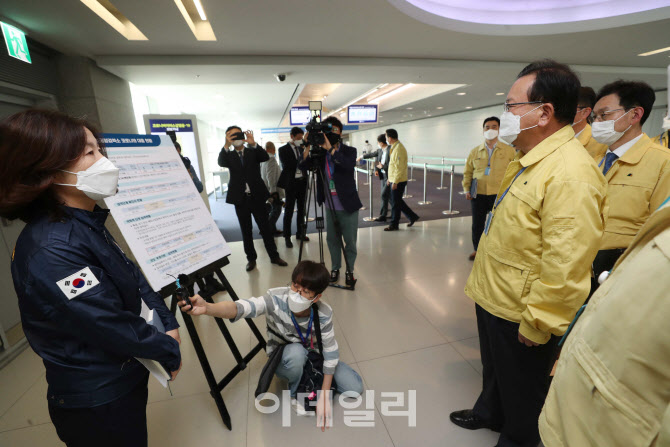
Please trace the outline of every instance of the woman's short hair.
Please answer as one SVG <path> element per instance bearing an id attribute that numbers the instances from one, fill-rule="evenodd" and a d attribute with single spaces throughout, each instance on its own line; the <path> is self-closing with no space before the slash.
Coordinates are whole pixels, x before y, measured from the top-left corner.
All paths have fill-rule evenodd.
<path id="1" fill-rule="evenodd" d="M 301 286 L 313 292 L 317 295 L 321 294 L 328 286 L 330 282 L 330 276 L 326 267 L 322 264 L 311 261 L 301 261 L 296 266 L 292 274 L 292 282 Z"/>
<path id="2" fill-rule="evenodd" d="M 0 122 L 0 216 L 12 220 L 17 218 L 27 222 L 37 215 L 48 213 L 55 221 L 63 216 L 61 202 L 53 193 L 51 188 L 59 171 L 65 169 L 77 160 L 84 152 L 87 140 L 85 128 L 89 129 L 95 136 L 100 136 L 96 128 L 85 120 L 71 117 L 58 111 L 31 109 L 10 116 Z M 102 141 L 97 141 L 103 151 Z"/>

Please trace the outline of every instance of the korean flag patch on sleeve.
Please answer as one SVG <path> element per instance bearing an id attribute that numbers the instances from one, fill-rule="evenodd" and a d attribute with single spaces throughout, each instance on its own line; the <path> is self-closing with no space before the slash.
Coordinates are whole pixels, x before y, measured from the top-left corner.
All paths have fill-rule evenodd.
<path id="1" fill-rule="evenodd" d="M 89 267 L 83 269 L 61 280 L 56 283 L 68 299 L 72 299 L 95 287 L 95 286 L 99 285 L 99 281 L 92 272 Z"/>

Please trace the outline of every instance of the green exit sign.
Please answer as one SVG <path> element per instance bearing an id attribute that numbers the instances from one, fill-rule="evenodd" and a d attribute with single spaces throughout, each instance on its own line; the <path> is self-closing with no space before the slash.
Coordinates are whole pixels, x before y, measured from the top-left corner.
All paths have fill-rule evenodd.
<path id="1" fill-rule="evenodd" d="M 6 45 L 8 50 L 9 56 L 16 58 L 27 63 L 31 63 L 31 60 L 25 35 L 25 33 L 13 26 L 2 22 L 0 22 Z"/>

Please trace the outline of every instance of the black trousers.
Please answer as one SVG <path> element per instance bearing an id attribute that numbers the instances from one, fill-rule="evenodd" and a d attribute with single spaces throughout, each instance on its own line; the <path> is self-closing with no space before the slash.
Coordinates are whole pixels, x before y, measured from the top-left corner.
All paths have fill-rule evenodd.
<path id="1" fill-rule="evenodd" d="M 501 433 L 496 447 L 536 447 L 540 441 L 538 421 L 550 384 L 550 372 L 557 355 L 557 345 L 559 338 L 553 336 L 547 344 L 534 347 L 528 347 L 518 341 L 519 324 L 496 317 L 477 305 L 476 309 L 483 373 L 483 389 L 473 409 L 476 415 L 487 421 Z"/>
<path id="2" fill-rule="evenodd" d="M 477 251 L 479 243 L 485 227 L 486 217 L 487 215 L 493 208 L 496 197 L 496 195 L 479 195 L 471 200 L 472 214 L 472 240 L 475 252 Z"/>
<path id="3" fill-rule="evenodd" d="M 391 189 L 390 185 L 387 185 L 387 179 L 380 175 L 381 185 L 381 205 L 379 217 L 387 218 L 389 207 L 389 202 L 391 198 Z"/>
<path id="4" fill-rule="evenodd" d="M 273 233 L 277 231 L 276 224 L 281 214 L 282 206 L 282 202 L 280 198 L 278 192 L 273 195 L 273 200 L 271 204 L 269 204 L 269 216 L 268 218 L 271 230 L 273 231 Z"/>
<path id="5" fill-rule="evenodd" d="M 303 176 L 302 178 L 291 180 L 289 186 L 285 191 L 285 206 L 283 224 L 283 236 L 286 238 L 291 236 L 292 220 L 295 206 L 297 205 L 297 227 L 296 236 L 301 236 L 302 228 L 300 226 L 304 224 L 305 212 L 305 198 L 307 186 L 307 179 Z"/>
<path id="6" fill-rule="evenodd" d="M 599 287 L 598 279 L 601 273 L 605 271 L 611 271 L 621 255 L 626 251 L 623 247 L 618 249 L 599 250 L 593 262 L 593 270 L 594 276 L 591 281 L 591 290 L 589 295 L 589 299 Z"/>
<path id="7" fill-rule="evenodd" d="M 401 215 L 403 212 L 411 221 L 416 220 L 419 216 L 411 210 L 411 209 L 404 201 L 402 197 L 406 188 L 407 182 L 405 181 L 397 184 L 397 189 L 391 189 L 392 205 L 391 227 L 398 228 Z"/>
<path id="8" fill-rule="evenodd" d="M 109 403 L 91 408 L 61 408 L 49 404 L 49 413 L 60 440 L 70 447 L 120 447 L 146 447 L 148 443 L 146 410 L 148 394 L 147 379 L 143 380 L 129 393 Z"/>
<path id="9" fill-rule="evenodd" d="M 242 204 L 236 204 L 235 207 L 243 238 L 244 251 L 247 257 L 248 261 L 254 261 L 258 258 L 254 247 L 252 222 L 251 218 L 252 214 L 261 233 L 266 250 L 272 261 L 279 257 L 273 234 L 271 230 L 266 206 L 265 202 L 257 199 L 253 199 L 250 195 L 244 194 L 244 198 Z"/>

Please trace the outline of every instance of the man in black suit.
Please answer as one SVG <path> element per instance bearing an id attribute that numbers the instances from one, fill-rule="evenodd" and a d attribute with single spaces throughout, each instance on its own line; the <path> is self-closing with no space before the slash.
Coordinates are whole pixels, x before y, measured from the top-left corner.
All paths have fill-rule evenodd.
<path id="1" fill-rule="evenodd" d="M 266 151 L 256 144 L 252 131 L 243 132 L 238 126 L 230 126 L 226 132 L 226 142 L 219 155 L 218 164 L 222 167 L 228 168 L 230 175 L 226 202 L 234 205 L 242 233 L 244 248 L 248 261 L 246 271 L 252 271 L 256 265 L 257 254 L 254 247 L 251 216 L 253 216 L 263 238 L 264 244 L 272 263 L 282 266 L 288 265 L 279 255 L 269 223 L 267 210 L 265 205 L 270 195 L 261 177 L 260 170 L 260 163 L 267 161 L 269 157 Z M 233 148 L 229 150 L 231 144 Z"/>
<path id="2" fill-rule="evenodd" d="M 302 169 L 298 169 L 298 163 L 302 162 L 304 149 L 303 139 L 304 133 L 302 129 L 298 127 L 294 127 L 291 131 L 290 136 L 290 142 L 279 148 L 279 160 L 282 168 L 282 172 L 278 181 L 277 186 L 284 189 L 285 193 L 285 204 L 283 224 L 283 235 L 285 239 L 286 246 L 290 248 L 294 247 L 291 241 L 291 226 L 295 205 L 297 202 L 297 225 L 296 240 L 300 240 L 309 241 L 309 238 L 305 235 L 303 226 L 305 218 L 305 199 L 307 187 L 307 175 L 306 171 Z"/>
<path id="3" fill-rule="evenodd" d="M 391 192 L 391 188 L 387 183 L 391 146 L 387 144 L 387 142 L 385 134 L 381 134 L 377 137 L 378 145 L 378 150 L 364 155 L 357 160 L 375 158 L 375 175 L 381 180 L 381 201 L 382 203 L 379 216 L 373 219 L 375 222 L 385 222 L 387 219 L 388 209 Z"/>

